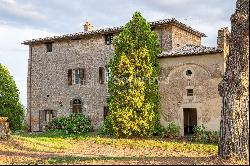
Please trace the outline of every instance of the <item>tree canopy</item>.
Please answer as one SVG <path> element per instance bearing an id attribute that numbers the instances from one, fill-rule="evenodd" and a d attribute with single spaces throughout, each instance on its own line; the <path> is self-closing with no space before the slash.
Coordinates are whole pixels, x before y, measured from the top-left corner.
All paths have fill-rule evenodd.
<path id="1" fill-rule="evenodd" d="M 24 109 L 22 105 L 19 100 L 19 92 L 15 83 L 7 68 L 0 63 L 0 113 L 3 115 L 0 115 L 1 116 L 8 117 L 8 120 L 10 124 L 10 128 L 13 130 L 17 130 L 21 129 L 24 116 Z"/>
<path id="2" fill-rule="evenodd" d="M 106 129 L 112 134 L 118 136 L 150 136 L 155 133 L 155 129 L 159 123 L 159 95 L 157 78 L 159 74 L 159 64 L 157 56 L 160 52 L 160 48 L 157 36 L 155 32 L 151 31 L 151 25 L 141 16 L 140 12 L 136 12 L 131 19 L 123 28 L 119 35 L 114 39 L 114 49 L 115 47 L 114 59 L 110 62 L 109 66 L 111 73 L 111 77 L 108 83 L 108 88 L 110 97 L 108 101 L 109 110 L 109 114 L 105 121 Z"/>

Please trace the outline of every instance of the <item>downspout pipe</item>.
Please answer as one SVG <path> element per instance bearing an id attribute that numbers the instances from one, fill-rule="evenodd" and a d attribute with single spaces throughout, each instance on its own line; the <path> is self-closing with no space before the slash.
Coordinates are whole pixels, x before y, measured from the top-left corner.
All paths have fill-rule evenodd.
<path id="1" fill-rule="evenodd" d="M 31 133 L 32 131 L 32 127 L 31 112 L 32 114 L 31 109 L 32 111 L 31 106 L 31 99 L 32 101 L 31 92 L 31 88 L 32 90 L 31 85 L 32 87 L 31 80 L 32 66 L 32 47 L 33 46 L 29 45 L 29 49 L 30 59 L 29 74 L 29 114 L 30 114 L 29 118 L 30 116 L 29 120 L 30 126 L 29 124 L 30 127 L 29 129 Z"/>

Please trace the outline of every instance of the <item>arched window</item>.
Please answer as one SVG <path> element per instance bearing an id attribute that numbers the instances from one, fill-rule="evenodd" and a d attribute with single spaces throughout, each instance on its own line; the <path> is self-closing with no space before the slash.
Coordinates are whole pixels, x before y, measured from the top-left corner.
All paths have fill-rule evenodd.
<path id="1" fill-rule="evenodd" d="M 73 103 L 73 110 L 72 108 L 73 113 L 81 113 L 82 111 L 82 103 L 80 99 L 74 99 L 72 105 Z"/>

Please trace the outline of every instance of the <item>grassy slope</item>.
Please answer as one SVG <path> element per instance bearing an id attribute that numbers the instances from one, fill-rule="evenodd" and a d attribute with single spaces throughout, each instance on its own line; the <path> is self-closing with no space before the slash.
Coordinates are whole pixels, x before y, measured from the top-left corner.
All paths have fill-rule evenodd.
<path id="1" fill-rule="evenodd" d="M 17 134 L 12 136 L 11 140 L 5 141 L 0 141 L 0 164 L 231 164 L 233 163 L 244 164 L 244 162 L 228 161 L 222 161 L 216 158 L 217 150 L 217 145 L 211 144 L 206 144 L 194 143 L 182 140 L 172 140 L 152 138 L 150 139 L 120 139 L 101 137 L 93 133 L 88 135 L 83 136 L 79 135 L 65 136 L 59 133 L 45 133 L 43 134 Z"/>

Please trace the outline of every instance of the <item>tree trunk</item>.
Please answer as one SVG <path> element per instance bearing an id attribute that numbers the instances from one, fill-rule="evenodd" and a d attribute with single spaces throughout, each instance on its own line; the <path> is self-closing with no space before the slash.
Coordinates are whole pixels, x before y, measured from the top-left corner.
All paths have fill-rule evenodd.
<path id="1" fill-rule="evenodd" d="M 249 159 L 249 93 L 249 88 L 248 90 L 249 82 L 249 27 L 249 0 L 237 0 L 235 13 L 231 17 L 231 22 L 232 26 L 231 30 L 230 47 L 230 53 L 226 63 L 226 71 L 223 79 L 219 86 L 219 90 L 220 94 L 223 98 L 223 104 L 221 114 L 220 132 L 219 151 L 219 156 L 227 159 L 233 157 L 240 159 Z"/>

